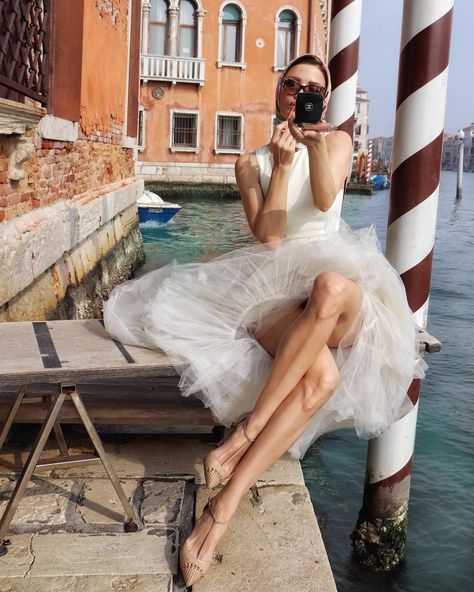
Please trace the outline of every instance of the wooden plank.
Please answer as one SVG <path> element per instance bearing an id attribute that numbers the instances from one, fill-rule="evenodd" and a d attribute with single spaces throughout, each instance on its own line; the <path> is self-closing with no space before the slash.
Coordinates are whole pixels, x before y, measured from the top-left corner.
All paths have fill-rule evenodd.
<path id="1" fill-rule="evenodd" d="M 424 350 L 429 353 L 435 353 L 441 351 L 442 345 L 440 341 L 436 338 L 423 329 L 419 331 L 418 339 L 419 339 L 422 351 Z"/>
<path id="2" fill-rule="evenodd" d="M 62 366 L 58 356 L 53 340 L 46 322 L 40 321 L 42 322 L 33 322 L 33 327 L 44 368 L 57 368 Z"/>
<path id="3" fill-rule="evenodd" d="M 66 369 L 100 368 L 110 366 L 127 368 L 130 363 L 124 356 L 114 342 L 107 334 L 99 320 L 94 319 L 82 321 L 54 321 L 48 322 L 48 327 L 62 366 Z"/>
<path id="4" fill-rule="evenodd" d="M 72 384 L 98 381 L 116 378 L 129 378 L 132 376 L 137 379 L 167 376 L 175 376 L 176 372 L 172 366 L 149 366 L 133 365 L 133 370 L 113 367 L 105 368 L 83 369 L 79 370 L 63 368 L 59 369 L 35 371 L 11 371 L 0 376 L 0 386 L 9 385 L 16 385 L 33 382 L 37 383 L 41 382 L 49 384 L 70 382 Z"/>
<path id="5" fill-rule="evenodd" d="M 164 404 L 157 404 L 157 402 L 124 402 L 120 404 L 116 402 L 111 402 L 107 405 L 101 401 L 83 401 L 94 424 L 121 425 L 152 425 L 156 427 L 184 426 L 207 427 L 215 425 L 210 410 L 201 406 L 188 407 L 181 404 L 170 405 L 168 401 Z M 25 406 L 21 406 L 15 419 L 15 423 L 43 423 L 46 411 L 42 402 Z M 77 411 L 72 403 L 68 401 L 62 405 L 59 417 L 60 423 L 81 423 Z M 0 405 L 0 421 L 3 422 L 11 406 L 1 400 Z"/>
<path id="6" fill-rule="evenodd" d="M 125 347 L 133 363 L 124 355 L 113 340 L 106 333 L 100 320 L 54 321 L 48 321 L 47 326 L 60 362 L 61 368 L 44 368 L 34 331 L 31 323 L 0 323 L 0 342 L 1 346 L 0 367 L 0 385 L 40 382 L 46 383 L 71 382 L 94 382 L 106 379 L 119 379 L 156 378 L 164 376 L 176 376 L 176 372 L 163 352 L 137 347 Z"/>
<path id="7" fill-rule="evenodd" d="M 37 343 L 36 337 L 31 323 L 5 323 L 0 323 L 0 375 L 14 371 L 42 371 L 44 367 Z"/>

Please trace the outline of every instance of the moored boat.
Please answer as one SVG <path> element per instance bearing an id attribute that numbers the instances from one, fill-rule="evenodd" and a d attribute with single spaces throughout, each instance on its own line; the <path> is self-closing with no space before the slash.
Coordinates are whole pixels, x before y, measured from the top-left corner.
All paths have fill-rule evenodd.
<path id="1" fill-rule="evenodd" d="M 377 190 L 388 189 L 390 188 L 390 180 L 388 176 L 384 174 L 378 174 L 380 175 L 376 175 L 372 176 L 370 180 L 373 185 L 373 189 Z"/>
<path id="2" fill-rule="evenodd" d="M 139 219 L 139 223 L 152 222 L 163 224 L 167 222 L 180 211 L 181 206 L 175 203 L 165 201 L 157 194 L 149 190 L 145 190 L 142 196 L 137 201 Z"/>

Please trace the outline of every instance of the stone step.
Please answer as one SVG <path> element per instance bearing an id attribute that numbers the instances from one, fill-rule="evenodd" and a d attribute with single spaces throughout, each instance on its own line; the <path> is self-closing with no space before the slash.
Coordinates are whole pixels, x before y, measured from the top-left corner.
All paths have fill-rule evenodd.
<path id="1" fill-rule="evenodd" d="M 125 576 L 65 576 L 51 577 L 47 576 L 22 578 L 17 577 L 7 578 L 0 577 L 0 589 L 4 592 L 118 592 L 173 592 L 173 581 L 171 577 L 159 575 L 127 575 Z"/>
<path id="2" fill-rule="evenodd" d="M 44 534 L 39 533 L 12 535 L 10 551 L 0 559 L 0 591 L 5 592 L 39 592 L 68 591 L 127 592 L 135 590 L 142 592 L 171 592 L 173 584 L 173 576 L 177 571 L 177 549 L 175 532 L 157 528 L 147 528 L 137 533 L 79 534 L 70 533 Z"/>

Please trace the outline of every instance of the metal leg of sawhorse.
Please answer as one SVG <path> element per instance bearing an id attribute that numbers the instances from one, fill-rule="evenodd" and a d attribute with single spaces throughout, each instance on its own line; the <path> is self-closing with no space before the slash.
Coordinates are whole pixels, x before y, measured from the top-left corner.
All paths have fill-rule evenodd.
<path id="1" fill-rule="evenodd" d="M 109 460 L 102 443 L 79 394 L 75 385 L 62 384 L 56 394 L 50 396 L 52 400 L 48 407 L 48 412 L 13 492 L 0 520 L 0 557 L 6 553 L 9 542 L 4 538 L 13 519 L 15 513 L 34 471 L 79 466 L 101 461 L 124 509 L 127 519 L 124 525 L 125 532 L 137 532 L 138 526 L 135 515 L 126 495 Z M 60 410 L 67 396 L 70 396 L 77 410 L 87 432 L 96 450 L 98 457 L 87 455 L 65 455 L 62 443 L 57 439 L 62 456 L 60 458 L 40 461 L 40 456 L 51 432 L 56 425 L 55 433 L 57 437 L 59 431 L 64 442 L 58 420 Z M 21 385 L 14 403 L 0 434 L 0 451 L 10 430 L 17 412 L 26 394 L 27 385 Z"/>

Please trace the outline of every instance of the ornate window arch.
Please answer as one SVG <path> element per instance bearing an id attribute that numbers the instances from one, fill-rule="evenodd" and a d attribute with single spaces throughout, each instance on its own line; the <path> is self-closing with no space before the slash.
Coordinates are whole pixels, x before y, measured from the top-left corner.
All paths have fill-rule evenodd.
<path id="1" fill-rule="evenodd" d="M 274 70 L 282 70 L 288 62 L 295 58 L 299 53 L 300 38 L 302 23 L 302 19 L 298 10 L 291 6 L 282 6 L 275 15 L 275 42 L 274 65 Z"/>
<path id="2" fill-rule="evenodd" d="M 219 30 L 218 67 L 227 66 L 233 66 L 245 68 L 245 32 L 247 17 L 245 6 L 238 0 L 230 0 L 221 5 L 219 12 Z"/>

